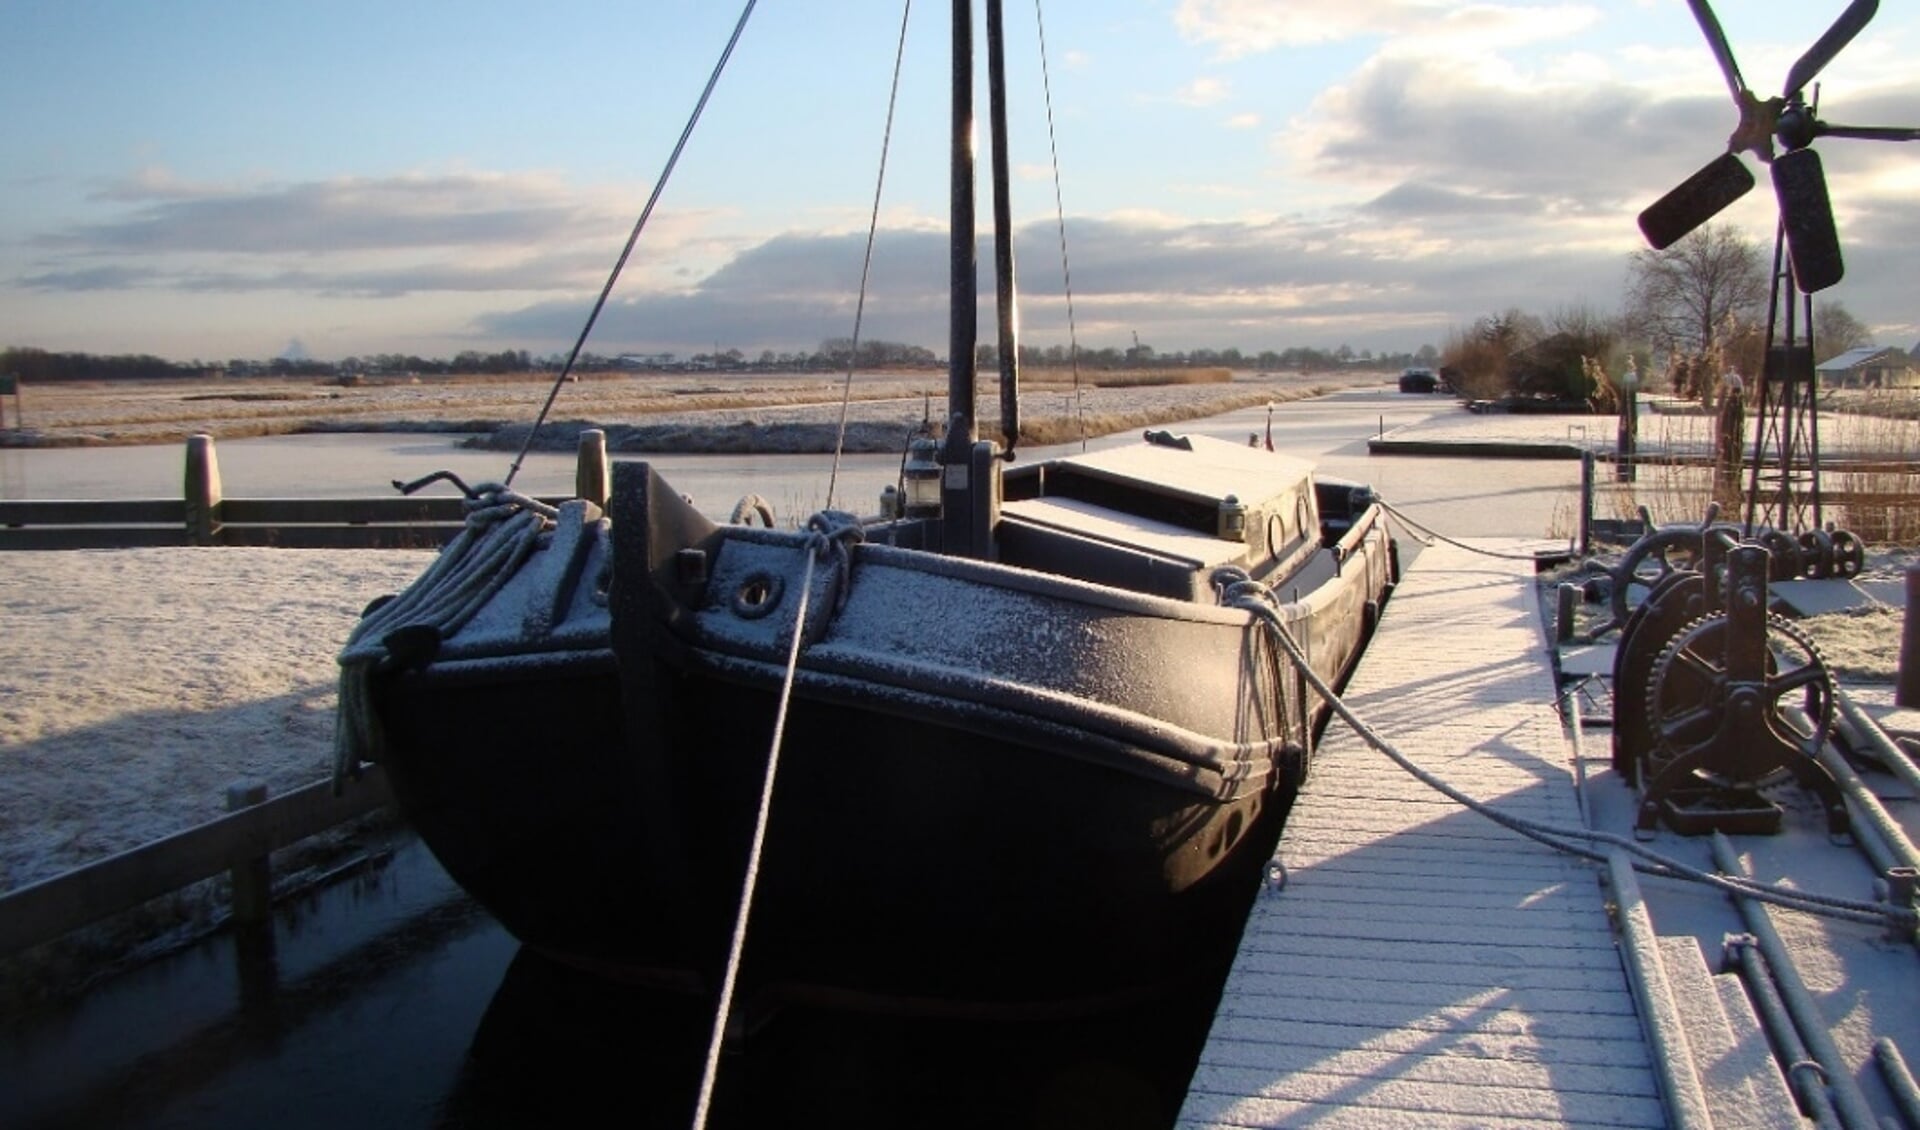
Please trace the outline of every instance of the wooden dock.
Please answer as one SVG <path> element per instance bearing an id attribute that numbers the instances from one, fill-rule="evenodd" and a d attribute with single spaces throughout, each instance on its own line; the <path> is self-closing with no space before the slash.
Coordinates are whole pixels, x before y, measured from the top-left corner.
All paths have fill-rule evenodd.
<path id="1" fill-rule="evenodd" d="M 1285 875 L 1257 898 L 1179 1119 L 1180 1127 L 1523 1127 L 1662 1127 L 1669 1120 L 1608 918 L 1599 867 L 1527 840 L 1461 807 L 1407 774 L 1334 719 L 1278 848 Z M 1582 822 L 1569 743 L 1554 707 L 1555 679 L 1537 605 L 1532 562 L 1491 557 L 1441 543 L 1423 550 L 1388 606 L 1379 630 L 1347 690 L 1346 702 L 1395 747 L 1460 790 L 1516 815 L 1566 826 Z M 1474 544 L 1497 552 L 1523 553 L 1529 542 L 1488 540 Z"/>

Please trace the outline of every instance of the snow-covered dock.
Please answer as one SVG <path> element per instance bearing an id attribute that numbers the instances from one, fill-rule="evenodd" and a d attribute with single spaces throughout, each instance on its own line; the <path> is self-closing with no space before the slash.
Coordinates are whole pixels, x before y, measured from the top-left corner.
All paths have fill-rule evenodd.
<path id="1" fill-rule="evenodd" d="M 1178 1121 L 1181 1127 L 1352 1126 L 1802 1126 L 1781 1061 L 1736 974 L 1713 975 L 1724 939 L 1747 937 L 1735 902 L 1718 891 L 1668 879 L 1610 881 L 1607 868 L 1518 836 L 1422 784 L 1334 720 L 1279 845 L 1273 879 L 1256 900 Z M 1506 540 L 1424 549 L 1397 592 L 1344 700 L 1392 746 L 1458 790 L 1522 820 L 1626 832 L 1634 792 L 1610 772 L 1605 734 L 1589 734 L 1584 752 L 1556 710 L 1559 682 L 1525 542 Z M 1912 946 L 1868 925 L 1791 914 L 1792 964 L 1806 967 L 1817 1029 L 1832 1031 L 1830 1063 L 1799 1065 L 1830 1081 L 1842 1124 L 1891 1115 L 1899 1108 L 1874 1065 L 1883 1045 L 1914 1046 L 1913 987 L 1920 982 Z M 1778 836 L 1735 837 L 1757 877 L 1868 900 L 1874 871 L 1853 848 L 1828 842 L 1815 804 Z M 1707 841 L 1663 832 L 1654 847 L 1695 867 L 1712 868 Z M 1911 835 L 1916 799 L 1896 782 L 1880 796 Z"/>
<path id="2" fill-rule="evenodd" d="M 1592 865 L 1519 838 L 1419 783 L 1334 720 L 1278 849 L 1285 873 L 1257 898 L 1181 1116 L 1181 1126 L 1665 1125 L 1657 1082 L 1609 925 L 1602 886 Z M 1554 706 L 1555 678 L 1535 603 L 1531 561 L 1488 557 L 1441 543 L 1423 551 L 1397 592 L 1346 694 L 1348 705 L 1407 753 L 1463 791 L 1528 819 L 1576 826 L 1581 820 L 1569 746 Z M 1484 543 L 1497 551 L 1522 555 L 1528 542 Z"/>

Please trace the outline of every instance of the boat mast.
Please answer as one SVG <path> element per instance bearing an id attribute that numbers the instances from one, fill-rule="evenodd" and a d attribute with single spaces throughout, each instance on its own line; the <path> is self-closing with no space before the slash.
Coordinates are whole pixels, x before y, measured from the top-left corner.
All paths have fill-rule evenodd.
<path id="1" fill-rule="evenodd" d="M 995 268 L 998 332 L 1000 427 L 1009 458 L 1017 444 L 1019 425 L 1018 394 L 1018 320 L 1011 224 L 1002 5 L 1000 0 L 987 0 L 987 18 L 991 168 L 996 246 Z"/>
<path id="2" fill-rule="evenodd" d="M 947 554 L 992 559 L 1001 499 L 1000 453 L 995 442 L 979 440 L 975 415 L 977 322 L 973 76 L 972 0 L 953 0 L 950 243 L 949 429 L 940 456 L 942 479 L 939 548 Z M 988 0 L 991 15 L 990 38 L 998 22 L 998 0 Z M 995 172 L 1004 180 L 1004 167 Z"/>
<path id="3" fill-rule="evenodd" d="M 975 425 L 976 271 L 975 165 L 973 147 L 973 89 L 972 0 L 953 0 L 950 189 L 950 266 L 949 425 L 943 462 L 964 465 L 977 434 Z"/>

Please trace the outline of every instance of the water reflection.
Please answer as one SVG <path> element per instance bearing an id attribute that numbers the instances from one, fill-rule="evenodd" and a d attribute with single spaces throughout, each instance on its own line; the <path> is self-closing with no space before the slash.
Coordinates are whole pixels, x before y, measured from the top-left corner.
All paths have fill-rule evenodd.
<path id="1" fill-rule="evenodd" d="M 1159 1128 L 1173 1125 L 1217 995 L 1217 980 L 1211 990 L 1095 1018 L 1020 1023 L 869 1015 L 790 1006 L 727 1041 L 707 1125 L 736 1127 L 780 1125 Z M 689 1127 L 706 1058 L 710 1014 L 707 998 L 607 983 L 523 948 L 514 958 L 478 1028 L 440 1124 L 444 1127 L 519 1127 L 565 1124 L 611 1111 L 623 1125 Z"/>

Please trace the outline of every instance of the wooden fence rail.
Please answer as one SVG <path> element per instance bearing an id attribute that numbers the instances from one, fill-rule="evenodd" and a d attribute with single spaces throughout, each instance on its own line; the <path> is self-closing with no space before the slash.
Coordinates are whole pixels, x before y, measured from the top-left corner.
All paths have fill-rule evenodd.
<path id="1" fill-rule="evenodd" d="M 382 769 L 372 765 L 335 795 L 331 780 L 323 780 L 269 800 L 262 790 L 228 815 L 0 896 L 0 957 L 6 957 L 231 869 L 235 876 L 236 916 L 265 914 L 265 892 L 253 878 L 262 875 L 270 853 L 391 804 L 391 793 Z"/>
<path id="2" fill-rule="evenodd" d="M 454 537 L 464 524 L 463 499 L 449 496 L 418 497 L 400 496 L 324 499 L 223 498 L 213 438 L 198 434 L 187 442 L 183 497 L 170 499 L 100 500 L 0 500 L 0 549 L 35 550 L 205 545 L 264 546 L 295 548 L 435 548 Z M 575 495 L 605 505 L 609 476 L 604 432 L 593 428 L 581 433 Z"/>

